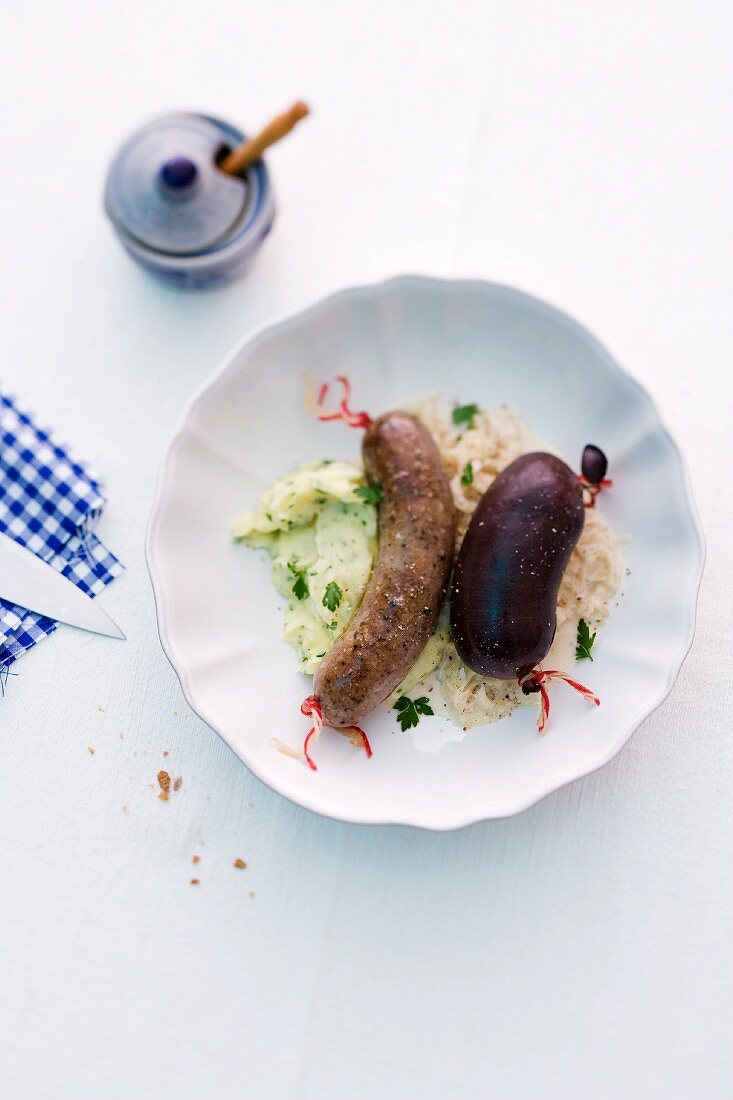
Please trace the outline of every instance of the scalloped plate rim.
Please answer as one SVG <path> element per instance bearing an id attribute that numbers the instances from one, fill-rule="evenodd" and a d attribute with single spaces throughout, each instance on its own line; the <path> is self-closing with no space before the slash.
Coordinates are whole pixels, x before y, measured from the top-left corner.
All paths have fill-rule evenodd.
<path id="1" fill-rule="evenodd" d="M 407 273 L 334 291 L 299 309 L 262 324 L 245 334 L 224 358 L 218 367 L 198 386 L 185 407 L 160 464 L 146 535 L 145 553 L 153 591 L 159 637 L 164 652 L 177 677 L 189 706 L 226 744 L 260 781 L 294 804 L 332 820 L 358 825 L 405 826 L 438 832 L 455 831 L 487 820 L 500 820 L 515 816 L 557 791 L 602 768 L 617 755 L 641 724 L 663 703 L 671 691 L 694 640 L 699 592 L 706 558 L 705 541 L 684 456 L 662 418 L 648 390 L 621 365 L 593 333 L 563 309 L 520 288 L 487 279 L 433 276 Z M 343 299 L 380 295 L 397 287 L 421 284 L 442 285 L 457 289 L 487 290 L 524 302 L 571 329 L 591 345 L 612 373 L 629 389 L 634 390 L 650 414 L 658 434 L 664 438 L 679 468 L 689 524 L 697 544 L 697 564 L 685 602 L 689 609 L 685 632 L 675 657 L 668 663 L 665 684 L 652 700 L 620 727 L 620 734 L 606 752 L 589 767 L 583 765 L 560 782 L 551 780 L 547 786 L 517 799 L 510 809 L 498 813 L 454 812 L 427 821 L 409 813 L 387 817 L 367 812 L 345 812 L 342 806 L 330 806 L 327 795 L 305 793 L 296 785 L 265 774 L 208 713 L 206 704 L 196 697 L 184 659 L 177 653 L 175 643 L 168 631 L 164 572 L 156 556 L 156 536 L 163 517 L 163 507 L 173 475 L 177 450 L 183 445 L 191 419 L 204 397 L 234 369 L 243 351 L 324 311 Z"/>

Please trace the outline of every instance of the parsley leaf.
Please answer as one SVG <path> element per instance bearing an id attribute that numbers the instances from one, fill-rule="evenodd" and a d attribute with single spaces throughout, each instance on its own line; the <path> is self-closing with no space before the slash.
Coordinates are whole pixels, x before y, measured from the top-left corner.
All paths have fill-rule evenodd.
<path id="1" fill-rule="evenodd" d="M 576 652 L 576 660 L 587 659 L 593 660 L 591 649 L 594 643 L 596 637 L 596 633 L 591 634 L 587 622 L 581 618 L 578 624 Z"/>
<path id="2" fill-rule="evenodd" d="M 396 702 L 393 709 L 398 710 L 398 720 L 403 732 L 418 725 L 420 715 L 433 715 L 434 713 L 427 697 L 425 696 L 413 700 L 403 694 Z"/>
<path id="3" fill-rule="evenodd" d="M 469 405 L 459 406 L 452 410 L 452 421 L 454 425 L 463 427 L 468 430 L 473 427 L 474 418 L 480 410 L 478 404 L 467 404 Z"/>
<path id="4" fill-rule="evenodd" d="M 298 568 L 297 564 L 289 561 L 287 567 L 293 579 L 292 592 L 296 599 L 301 600 L 305 599 L 309 594 L 308 584 L 305 571 Z"/>
<path id="5" fill-rule="evenodd" d="M 473 482 L 473 471 L 472 462 L 468 461 L 464 467 L 460 480 L 461 484 L 465 486 L 471 485 Z"/>
<path id="6" fill-rule="evenodd" d="M 332 581 L 327 584 L 322 601 L 322 605 L 332 612 L 335 612 L 341 601 L 343 593 L 339 585 Z"/>
<path id="7" fill-rule="evenodd" d="M 360 486 L 355 489 L 356 495 L 360 496 L 366 504 L 378 504 L 382 501 L 384 494 L 381 486 L 377 483 L 373 484 Z"/>

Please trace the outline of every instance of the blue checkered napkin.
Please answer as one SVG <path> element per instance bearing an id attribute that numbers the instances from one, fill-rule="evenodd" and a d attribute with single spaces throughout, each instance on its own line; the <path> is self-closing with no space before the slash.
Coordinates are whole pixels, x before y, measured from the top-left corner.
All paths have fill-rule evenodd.
<path id="1" fill-rule="evenodd" d="M 96 595 L 122 571 L 123 567 L 90 530 L 106 504 L 98 482 L 85 467 L 74 461 L 67 452 L 53 441 L 48 432 L 38 428 L 31 417 L 19 410 L 12 399 L 0 392 L 0 530 L 31 550 L 91 595 Z M 56 628 L 55 621 L 25 610 L 0 599 L 0 672 L 7 669 L 22 653 Z"/>

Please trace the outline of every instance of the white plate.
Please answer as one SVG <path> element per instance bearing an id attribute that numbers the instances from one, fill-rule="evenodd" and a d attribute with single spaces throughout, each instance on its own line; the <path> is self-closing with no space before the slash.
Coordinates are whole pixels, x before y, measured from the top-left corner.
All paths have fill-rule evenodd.
<path id="1" fill-rule="evenodd" d="M 703 543 L 681 458 L 648 396 L 585 329 L 550 305 L 510 288 L 480 281 L 452 281 L 406 276 L 374 286 L 345 290 L 244 340 L 195 397 L 165 458 L 148 534 L 148 559 L 156 596 L 161 640 L 191 706 L 268 786 L 311 810 L 354 823 L 407 823 L 431 829 L 450 829 L 519 812 L 550 792 L 608 762 L 670 690 L 693 637 L 696 600 L 704 559 Z M 414 401 L 432 392 L 485 406 L 505 402 L 530 422 L 539 435 L 577 464 L 585 442 L 594 441 L 607 452 L 615 488 L 602 496 L 602 505 L 616 531 L 632 536 L 624 555 L 631 572 L 582 676 L 602 698 L 601 708 L 592 708 L 572 691 L 554 689 L 551 726 L 543 738 L 536 733 L 534 711 L 523 707 L 502 723 L 462 733 L 441 718 L 424 719 L 416 731 L 401 733 L 393 715 L 380 710 L 365 722 L 375 753 L 370 761 L 341 737 L 325 730 L 317 747 L 317 773 L 271 749 L 272 735 L 297 745 L 308 728 L 298 709 L 312 682 L 297 672 L 294 652 L 281 641 L 282 618 L 264 554 L 230 543 L 228 526 L 279 474 L 313 457 L 357 457 L 362 433 L 307 418 L 301 405 L 305 371 L 323 379 L 345 372 L 353 381 L 355 406 L 376 414 Z"/>

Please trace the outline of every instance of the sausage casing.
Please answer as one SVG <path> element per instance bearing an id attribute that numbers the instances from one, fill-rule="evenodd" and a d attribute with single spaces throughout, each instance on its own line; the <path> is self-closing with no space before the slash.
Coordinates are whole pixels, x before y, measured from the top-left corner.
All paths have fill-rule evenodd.
<path id="1" fill-rule="evenodd" d="M 381 416 L 365 431 L 362 448 L 368 481 L 382 487 L 378 524 L 379 544 L 376 562 L 360 607 L 345 633 L 325 656 L 315 676 L 314 691 L 327 724 L 339 727 L 357 725 L 364 715 L 383 702 L 406 675 L 424 647 L 435 626 L 447 586 L 452 563 L 455 529 L 455 510 L 445 469 L 434 441 L 422 423 L 408 412 L 396 411 Z"/>
<path id="2" fill-rule="evenodd" d="M 451 625 L 454 644 L 462 661 L 479 674 L 505 679 L 515 679 L 528 673 L 547 655 L 555 635 L 557 595 L 567 563 L 583 529 L 585 513 L 581 486 L 577 476 L 559 457 L 537 451 L 516 459 L 498 476 L 481 499 L 465 535 L 456 563 L 451 598 Z"/>

